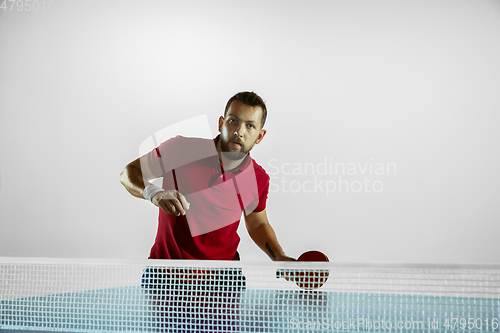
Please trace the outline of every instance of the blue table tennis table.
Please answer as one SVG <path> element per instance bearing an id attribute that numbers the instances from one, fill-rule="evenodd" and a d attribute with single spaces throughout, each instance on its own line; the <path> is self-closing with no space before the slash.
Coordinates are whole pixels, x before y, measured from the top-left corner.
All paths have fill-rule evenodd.
<path id="1" fill-rule="evenodd" d="M 175 283 L 164 283 L 144 284 L 144 262 L 119 264 L 99 263 L 89 265 L 86 261 L 54 260 L 42 263 L 26 259 L 21 265 L 10 258 L 3 258 L 0 268 L 0 331 L 5 332 L 226 332 L 423 332 L 429 333 L 454 332 L 499 332 L 500 306 L 500 268 L 496 266 L 484 268 L 369 266 L 328 264 L 330 278 L 323 287 L 313 290 L 302 290 L 293 283 L 272 276 L 276 269 L 289 267 L 326 268 L 320 264 L 295 264 L 283 263 L 243 267 L 245 285 L 212 285 L 184 282 L 186 275 Z M 177 265 L 176 272 L 193 272 L 194 267 L 178 268 L 199 263 L 158 261 L 158 264 Z M 209 272 L 222 265 L 231 270 L 238 263 L 206 262 Z M 60 292 L 76 287 L 80 289 Z M 154 266 L 157 271 L 164 266 Z"/>
<path id="2" fill-rule="evenodd" d="M 325 292 L 320 291 L 247 289 L 239 291 L 202 291 L 190 290 L 177 293 L 156 293 L 138 286 L 130 286 L 52 295 L 6 300 L 0 302 L 1 314 L 0 326 L 3 332 L 21 332 L 17 330 L 75 332 L 499 332 L 498 323 L 500 300 L 492 298 L 479 298 L 386 294 Z M 463 318 L 473 329 L 463 329 Z M 470 325 L 469 318 L 473 321 Z"/>

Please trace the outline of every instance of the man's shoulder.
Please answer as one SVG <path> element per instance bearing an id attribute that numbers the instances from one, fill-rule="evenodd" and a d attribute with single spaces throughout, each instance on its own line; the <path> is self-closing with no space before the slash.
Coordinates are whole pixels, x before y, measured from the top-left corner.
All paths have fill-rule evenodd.
<path id="1" fill-rule="evenodd" d="M 258 180 L 268 182 L 270 181 L 270 177 L 262 166 L 256 162 L 253 158 L 250 157 L 253 165 L 254 170 Z"/>
<path id="2" fill-rule="evenodd" d="M 177 136 L 171 138 L 170 140 L 174 140 L 181 143 L 192 144 L 214 144 L 214 140 L 209 138 L 193 137 L 189 137 L 181 135 L 175 135 Z"/>
<path id="3" fill-rule="evenodd" d="M 201 153 L 209 153 L 209 155 L 213 155 L 215 150 L 215 144 L 213 139 L 196 137 L 189 137 L 178 135 L 166 141 L 169 141 L 179 149 L 179 150 L 198 154 Z"/>
<path id="4" fill-rule="evenodd" d="M 171 138 L 166 141 L 160 146 L 161 156 L 169 161 L 170 168 L 174 169 L 183 165 L 201 160 L 217 155 L 216 148 L 213 139 L 209 139 L 196 137 L 187 137 L 179 135 Z"/>

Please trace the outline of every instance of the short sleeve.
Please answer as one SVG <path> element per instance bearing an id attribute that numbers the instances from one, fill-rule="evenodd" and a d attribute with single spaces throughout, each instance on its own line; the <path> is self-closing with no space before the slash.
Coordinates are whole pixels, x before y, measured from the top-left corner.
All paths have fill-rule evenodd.
<path id="1" fill-rule="evenodd" d="M 263 211 L 266 207 L 267 200 L 269 191 L 269 181 L 268 181 L 263 184 L 262 188 L 259 188 L 259 202 L 257 206 L 254 210 L 254 212 L 259 212 Z"/>
<path id="2" fill-rule="evenodd" d="M 169 161 L 173 160 L 177 154 L 177 148 L 179 139 L 178 135 L 164 142 L 157 147 L 150 151 L 147 155 L 147 166 L 150 170 L 151 174 L 157 178 L 163 177 L 168 171 L 172 170 L 172 166 L 170 165 Z"/>

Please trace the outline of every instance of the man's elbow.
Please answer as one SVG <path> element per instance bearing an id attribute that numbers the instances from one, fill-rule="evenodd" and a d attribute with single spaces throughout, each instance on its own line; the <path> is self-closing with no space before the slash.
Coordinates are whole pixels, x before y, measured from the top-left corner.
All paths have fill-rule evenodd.
<path id="1" fill-rule="evenodd" d="M 127 165 L 122 172 L 121 172 L 119 176 L 119 181 L 120 179 L 121 184 L 125 186 L 128 181 L 129 177 L 129 173 L 128 170 L 129 166 Z"/>
<path id="2" fill-rule="evenodd" d="M 252 232 L 263 226 L 268 223 L 267 220 L 256 220 L 254 221 L 246 221 L 246 227 L 248 231 L 248 232 Z"/>

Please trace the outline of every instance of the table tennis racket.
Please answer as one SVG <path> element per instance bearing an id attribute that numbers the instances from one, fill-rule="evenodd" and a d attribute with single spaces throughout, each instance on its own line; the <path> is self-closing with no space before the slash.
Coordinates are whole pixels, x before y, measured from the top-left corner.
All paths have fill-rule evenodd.
<path id="1" fill-rule="evenodd" d="M 320 288 L 327 280 L 329 276 L 329 270 L 307 269 L 280 269 L 276 271 L 276 278 L 284 278 L 290 281 L 294 281 L 298 287 L 308 290 L 312 290 Z M 303 262 L 329 262 L 328 257 L 320 251 L 307 251 L 300 256 L 296 261 Z"/>

